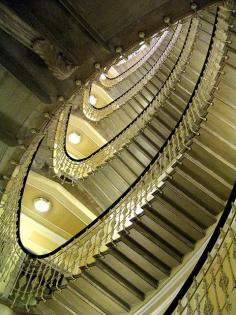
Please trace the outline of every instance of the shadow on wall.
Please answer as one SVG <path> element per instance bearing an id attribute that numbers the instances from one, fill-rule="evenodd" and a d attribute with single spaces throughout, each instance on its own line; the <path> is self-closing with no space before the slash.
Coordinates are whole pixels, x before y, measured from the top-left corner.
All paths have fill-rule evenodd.
<path id="1" fill-rule="evenodd" d="M 18 315 L 10 309 L 10 308 L 5 305 L 0 304 L 0 314 L 3 315 Z"/>

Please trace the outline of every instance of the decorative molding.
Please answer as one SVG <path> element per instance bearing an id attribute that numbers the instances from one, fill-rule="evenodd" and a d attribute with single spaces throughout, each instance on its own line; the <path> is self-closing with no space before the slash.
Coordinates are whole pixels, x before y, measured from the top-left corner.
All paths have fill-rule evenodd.
<path id="1" fill-rule="evenodd" d="M 9 10 L 6 6 L 1 3 L 0 4 L 0 28 L 1 28 L 7 33 L 25 46 L 29 48 L 30 49 L 32 49 L 31 44 L 34 39 L 40 37 L 40 34 L 31 27 L 16 15 L 13 11 Z"/>
<path id="2" fill-rule="evenodd" d="M 54 76 L 60 80 L 64 80 L 70 77 L 72 74 L 78 67 L 69 62 L 62 54 L 58 48 L 50 43 L 48 40 L 44 39 L 36 39 L 32 44 L 33 51 L 37 53 L 43 60 L 47 65 L 49 69 L 52 73 Z"/>
<path id="3" fill-rule="evenodd" d="M 86 224 L 91 223 L 96 217 L 87 207 L 62 186 L 58 183 L 39 174 L 34 172 L 35 171 L 30 171 L 30 175 L 28 176 L 27 183 L 28 185 L 33 187 L 52 196 L 73 214 L 73 215 Z"/>
<path id="4" fill-rule="evenodd" d="M 7 8 L 7 7 L 0 3 L 0 27 L 7 33 L 28 48 L 32 50 L 37 54 L 38 54 L 48 67 L 49 69 L 56 78 L 60 80 L 64 80 L 70 77 L 72 74 L 78 67 L 69 62 L 63 55 L 59 48 L 51 44 L 48 40 L 43 38 L 39 33 L 26 23 L 20 18 L 12 11 Z"/>

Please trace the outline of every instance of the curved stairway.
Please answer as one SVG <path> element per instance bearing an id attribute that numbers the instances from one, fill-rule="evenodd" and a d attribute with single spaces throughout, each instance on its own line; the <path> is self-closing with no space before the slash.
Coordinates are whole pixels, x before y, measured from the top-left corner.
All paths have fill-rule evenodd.
<path id="1" fill-rule="evenodd" d="M 198 38 L 195 44 L 187 66 L 181 76 L 175 88 L 170 93 L 168 98 L 161 107 L 157 109 L 156 113 L 147 126 L 143 128 L 135 138 L 131 139 L 130 143 L 109 161 L 95 172 L 93 176 L 89 176 L 79 183 L 103 209 L 107 207 L 119 197 L 134 181 L 142 172 L 159 150 L 170 134 L 186 106 L 191 100 L 196 88 L 199 77 L 203 68 L 204 59 L 204 55 L 209 47 L 209 43 L 205 42 L 204 37 L 210 39 L 213 25 L 204 20 L 201 27 L 201 21 L 197 34 Z M 210 21 L 213 14 L 205 13 Z"/>
<path id="2" fill-rule="evenodd" d="M 193 140 L 190 151 L 186 153 L 181 163 L 166 181 L 161 194 L 157 192 L 149 203 L 143 208 L 143 212 L 132 221 L 132 225 L 124 231 L 119 233 L 119 238 L 107 244 L 108 250 L 94 257 L 95 261 L 83 267 L 76 280 L 70 281 L 68 287 L 60 293 L 56 293 L 46 304 L 40 303 L 36 309 L 45 314 L 123 314 L 130 311 L 132 306 L 143 301 L 146 293 L 158 287 L 162 280 L 169 276 L 172 270 L 182 262 L 184 255 L 193 250 L 196 242 L 204 236 L 207 228 L 215 222 L 218 214 L 222 211 L 232 188 L 236 173 L 235 128 L 232 127 L 232 117 L 236 117 L 236 109 L 226 103 L 220 105 L 220 110 L 225 110 L 230 115 L 224 118 L 224 123 L 219 119 L 214 118 L 220 113 L 216 105 L 209 110 L 208 121 L 203 123 L 200 130 L 200 136 Z M 228 129 L 227 139 L 221 139 L 220 135 L 214 134 L 214 128 L 219 122 L 222 129 Z M 222 145 L 216 149 L 215 144 L 220 140 Z M 211 136 L 206 137 L 206 129 Z"/>
<path id="3" fill-rule="evenodd" d="M 193 19 L 192 25 L 186 40 L 179 56 L 172 70 L 169 74 L 167 79 L 162 85 L 160 91 L 156 94 L 143 111 L 139 112 L 137 117 L 133 118 L 130 124 L 102 147 L 87 157 L 80 160 L 72 159 L 66 151 L 66 144 L 65 142 L 68 118 L 67 117 L 70 112 L 65 112 L 62 119 L 59 123 L 58 129 L 56 133 L 56 148 L 54 154 L 54 166 L 58 176 L 63 176 L 69 178 L 72 182 L 77 183 L 80 178 L 87 177 L 89 173 L 93 172 L 107 161 L 122 152 L 122 148 L 127 144 L 131 155 L 138 151 L 138 155 L 134 157 L 134 165 L 141 159 L 141 166 L 145 164 L 161 145 L 175 125 L 176 121 L 183 110 L 185 102 L 190 99 L 194 88 L 194 84 L 196 83 L 204 61 L 202 53 L 208 47 L 203 40 L 203 36 L 207 31 L 211 33 L 212 29 L 211 23 L 205 23 L 206 30 L 201 30 L 201 26 L 197 19 Z M 197 49 L 193 50 L 193 44 L 197 35 L 200 39 L 196 41 L 201 50 Z M 208 18 L 212 18 L 212 14 L 208 14 Z M 196 66 L 196 59 L 200 62 Z M 140 136 L 136 140 L 138 133 Z M 133 143 L 135 148 L 131 148 Z"/>
<path id="4" fill-rule="evenodd" d="M 211 27 L 213 37 L 205 31 L 200 32 L 197 46 L 202 53 L 202 64 L 197 72 L 192 66 L 200 52 L 191 56 L 193 64 L 189 64 L 185 74 L 187 82 L 192 81 L 196 83 L 184 88 L 185 94 L 182 106 L 178 116 L 163 140 L 143 166 L 125 192 L 119 191 L 118 200 L 111 194 L 109 202 L 116 201 L 91 225 L 53 253 L 44 257 L 36 257 L 29 253 L 25 254 L 24 262 L 20 268 L 8 298 L 14 303 L 29 305 L 33 302 L 47 299 L 46 303 L 40 302 L 34 309 L 34 314 L 125 314 L 137 307 L 169 278 L 182 263 L 187 254 L 193 251 L 198 241 L 202 239 L 212 225 L 216 222 L 226 203 L 235 180 L 236 168 L 235 124 L 236 120 L 235 93 L 235 34 L 232 28 L 235 24 L 235 19 L 228 7 L 219 7 L 217 11 L 217 23 Z M 135 138 L 136 146 L 140 148 L 141 138 Z M 171 105 L 170 117 L 173 111 L 173 100 L 167 100 Z M 5 250 L 5 240 L 1 239 L 1 247 Z M 2 237 L 7 229 L 6 225 L 1 232 Z M 184 90 L 180 83 L 175 89 Z M 214 14 L 208 12 L 209 17 L 214 19 Z M 162 118 L 162 129 L 166 121 Z M 11 234 L 8 242 L 11 247 Z M 179 104 L 179 99 L 174 102 Z"/>
<path id="5" fill-rule="evenodd" d="M 135 215 L 131 216 L 128 221 L 123 221 L 123 228 L 95 254 L 91 256 L 83 253 L 78 262 L 79 266 L 78 271 L 72 278 L 61 284 L 62 291 L 54 293 L 45 304 L 41 302 L 34 310 L 34 314 L 124 314 L 130 312 L 133 306 L 143 301 L 146 295 L 162 284 L 163 280 L 170 276 L 181 263 L 186 254 L 193 250 L 196 244 L 206 233 L 208 228 L 217 221 L 218 216 L 224 208 L 232 188 L 236 172 L 236 153 L 235 138 L 236 108 L 234 103 L 236 82 L 233 78 L 235 74 L 235 49 L 235 35 L 233 31 L 226 37 L 228 27 L 223 23 L 229 19 L 229 11 L 221 8 L 218 14 L 219 30 L 214 32 L 214 46 L 207 61 L 207 67 L 192 101 L 195 105 L 190 105 L 183 119 L 176 130 L 180 137 L 175 138 L 172 131 L 172 142 L 168 141 L 167 147 L 158 152 L 170 159 L 171 153 L 167 148 L 175 148 L 179 146 L 177 139 L 185 138 L 182 149 L 172 164 L 159 176 L 158 183 L 151 196 L 145 196 L 145 201 L 141 208 L 134 210 Z M 211 67 L 213 84 L 210 100 L 204 96 L 208 81 L 211 76 Z M 191 125 L 186 138 L 184 129 L 187 120 Z M 227 49 L 223 46 L 216 44 L 220 41 L 227 44 Z M 230 18 L 229 23 L 235 25 L 235 18 Z M 195 108 L 200 108 L 196 117 Z M 159 165 L 165 164 L 165 158 Z M 120 217 L 119 224 L 124 220 Z M 149 175 L 156 177 L 155 173 Z"/>
<path id="6" fill-rule="evenodd" d="M 67 127 L 70 114 L 70 107 L 64 112 L 62 117 L 58 124 L 55 137 L 56 147 L 54 151 L 54 166 L 56 171 L 59 176 L 62 174 L 76 183 L 78 179 L 85 177 L 90 173 L 103 164 L 110 158 L 119 151 L 136 136 L 140 129 L 146 125 L 156 111 L 156 107 L 159 108 L 163 103 L 174 86 L 182 71 L 183 72 L 192 49 L 194 39 L 196 35 L 197 22 L 195 19 L 191 27 L 191 36 L 189 35 L 187 40 L 182 48 L 180 57 L 177 60 L 172 72 L 168 74 L 168 81 L 162 84 L 160 93 L 157 93 L 149 103 L 146 108 L 137 115 L 126 128 L 125 128 L 112 139 L 96 151 L 85 158 L 80 160 L 72 159 L 66 151 L 66 140 Z"/>
<path id="7" fill-rule="evenodd" d="M 156 37 L 151 41 L 150 45 L 145 44 L 147 47 L 125 62 L 121 64 L 118 63 L 110 67 L 114 68 L 117 73 L 117 76 L 109 76 L 104 74 L 105 78 L 103 76 L 99 78 L 101 84 L 104 88 L 108 87 L 107 91 L 118 96 L 117 93 L 122 91 L 121 87 L 127 89 L 131 84 L 140 79 L 143 75 L 143 73 L 147 72 L 152 66 L 155 62 L 156 58 L 160 55 L 165 48 L 161 45 L 163 41 L 168 43 L 169 39 L 168 38 L 168 31 L 164 31 L 160 34 L 156 35 Z M 140 45 L 138 48 L 137 49 L 140 49 Z M 109 69 L 107 71 L 109 74 Z"/>
<path id="8" fill-rule="evenodd" d="M 142 71 L 142 75 L 132 82 L 130 87 L 124 84 L 123 88 L 120 93 L 118 92 L 114 100 L 101 108 L 96 108 L 89 103 L 90 88 L 86 88 L 84 92 L 83 111 L 86 117 L 91 120 L 96 122 L 97 129 L 103 122 L 103 128 L 106 124 L 107 128 L 110 121 L 111 122 L 110 118 L 115 110 L 117 117 L 121 124 L 120 128 L 123 129 L 122 124 L 127 123 L 125 116 L 119 118 L 119 113 L 125 108 L 132 108 L 132 105 L 128 102 L 132 100 L 139 105 L 135 105 L 144 108 L 145 108 L 154 95 L 160 88 L 160 84 L 164 82 L 173 67 L 182 47 L 188 28 L 188 26 L 185 22 L 183 26 L 177 24 L 175 31 L 169 32 L 166 33 L 164 39 L 156 52 L 154 60 L 146 69 Z"/>

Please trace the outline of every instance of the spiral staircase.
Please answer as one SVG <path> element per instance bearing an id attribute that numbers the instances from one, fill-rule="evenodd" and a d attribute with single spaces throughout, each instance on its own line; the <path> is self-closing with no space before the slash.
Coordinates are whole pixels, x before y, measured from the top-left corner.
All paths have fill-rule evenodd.
<path id="1" fill-rule="evenodd" d="M 12 309 L 13 314 L 63 315 L 80 314 L 232 314 L 236 311 L 235 295 L 236 291 L 236 188 L 235 184 L 236 166 L 236 92 L 236 1 L 218 2 L 212 5 L 209 1 L 205 8 L 191 1 L 191 14 L 184 14 L 173 20 L 165 16 L 163 25 L 152 30 L 148 36 L 143 32 L 139 32 L 139 40 L 143 38 L 146 45 L 141 51 L 137 44 L 127 48 L 125 53 L 119 46 L 115 52 L 121 54 L 121 58 L 108 58 L 104 52 L 106 63 L 106 76 L 100 64 L 96 63 L 95 72 L 84 84 L 76 78 L 76 86 L 68 98 L 59 96 L 53 112 L 49 113 L 47 104 L 39 105 L 36 110 L 45 112 L 39 120 L 40 128 L 31 128 L 31 123 L 38 119 L 37 112 L 30 119 L 29 127 L 20 129 L 25 141 L 17 141 L 17 146 L 8 131 L 3 132 L 1 147 L 1 175 L 0 284 L 0 302 Z M 36 254 L 25 247 L 20 234 L 21 208 L 25 188 L 30 169 L 66 187 L 79 198 L 75 191 L 82 192 L 96 210 L 97 217 L 71 238 L 50 253 Z M 76 115 L 87 122 L 105 139 L 105 143 L 86 157 L 79 159 L 68 154 L 67 137 L 71 114 Z M 99 108 L 89 102 L 93 84 L 102 88 L 112 97 L 112 101 Z M 57 78 L 63 76 L 66 93 L 70 90 L 68 80 L 75 70 L 69 62 L 65 70 L 56 71 Z M 10 18 L 9 8 L 4 2 L 0 15 Z M 73 2 L 62 0 L 63 5 L 73 14 Z M 34 163 L 37 159 L 43 162 L 44 167 L 39 171 Z M 113 77 L 108 75 L 110 66 L 115 73 Z M 22 17 L 19 13 L 19 9 L 16 4 L 17 19 Z M 88 28 L 91 36 L 95 34 L 93 28 Z M 88 70 L 82 67 L 82 72 L 85 77 Z M 38 45 L 35 50 L 43 58 Z M 36 85 L 30 88 L 35 93 Z"/>

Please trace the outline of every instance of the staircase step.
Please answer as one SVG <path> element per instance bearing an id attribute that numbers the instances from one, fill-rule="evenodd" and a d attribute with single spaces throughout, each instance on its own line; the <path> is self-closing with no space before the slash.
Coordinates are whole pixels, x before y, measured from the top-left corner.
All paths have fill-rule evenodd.
<path id="1" fill-rule="evenodd" d="M 96 261 L 96 264 L 100 269 L 102 271 L 105 273 L 117 283 L 118 283 L 123 287 L 130 293 L 138 299 L 138 301 L 134 300 L 134 303 L 139 301 L 143 301 L 145 297 L 145 294 L 137 287 L 130 282 L 114 269 L 115 268 L 110 266 L 103 260 L 100 259 Z M 128 300 L 132 302 L 130 303 L 133 303 L 131 298 Z M 127 297 L 128 299 L 128 295 L 126 292 Z M 118 290 L 115 291 L 118 292 Z M 121 296 L 121 294 L 118 295 Z M 105 282 L 105 277 L 104 280 Z"/>
<path id="2" fill-rule="evenodd" d="M 210 127 L 202 126 L 200 136 L 200 141 L 213 150 L 218 152 L 218 154 L 224 156 L 228 156 L 229 162 L 234 165 L 236 165 L 236 153 L 235 155 L 229 154 L 233 151 L 236 152 L 236 146 L 232 144 L 228 141 L 226 140 L 217 133 L 209 128 Z"/>
<path id="3" fill-rule="evenodd" d="M 182 167 L 180 168 L 186 170 L 190 175 L 191 173 L 191 177 L 198 181 L 203 185 L 206 187 L 209 183 L 210 181 L 212 191 L 216 194 L 223 200 L 227 200 L 230 192 L 232 188 L 232 186 L 221 177 L 202 163 L 203 162 L 199 161 L 192 156 L 188 153 L 186 152 Z"/>
<path id="4" fill-rule="evenodd" d="M 122 162 L 126 164 L 136 175 L 137 177 L 142 171 L 144 166 L 143 163 L 138 160 L 129 150 L 125 149 L 121 151 L 120 158 L 122 161 Z"/>
<path id="5" fill-rule="evenodd" d="M 136 259 L 140 257 L 134 252 L 133 254 L 132 250 L 123 243 L 123 244 L 120 242 L 114 246 L 113 244 L 108 244 L 109 249 L 109 253 L 114 257 L 121 263 L 130 269 L 146 282 L 146 284 L 151 286 L 152 288 L 156 288 L 158 285 L 158 280 L 155 276 L 155 272 L 153 272 L 153 271 L 148 264 L 139 263 L 139 260 Z M 128 250 L 128 254 L 125 254 L 124 249 Z"/>
<path id="6" fill-rule="evenodd" d="M 152 248 L 151 252 L 155 254 L 155 253 L 159 253 L 157 255 L 160 260 L 167 261 L 168 261 L 168 265 L 172 259 L 176 261 L 177 262 L 181 262 L 183 256 L 175 247 L 170 244 L 157 233 L 144 224 L 144 220 L 139 220 L 136 218 L 130 221 L 132 221 L 133 222 L 132 231 L 130 231 L 129 235 L 134 236 L 132 235 L 138 236 L 134 238 L 134 239 L 139 242 L 138 238 L 141 234 L 141 239 L 145 240 L 147 244 L 151 244 L 148 246 L 144 246 L 147 248 Z M 141 244 L 145 244 L 143 241 Z"/>
<path id="7" fill-rule="evenodd" d="M 150 123 L 145 126 L 145 127 L 141 132 L 140 134 L 144 137 L 150 142 L 152 146 L 155 150 L 155 153 L 158 149 L 159 151 L 160 145 L 157 143 L 161 143 L 160 139 L 157 135 L 154 129 L 151 128 L 151 123 Z"/>
<path id="8" fill-rule="evenodd" d="M 236 147 L 234 139 L 235 132 L 234 128 L 230 128 L 230 126 L 226 127 L 224 123 L 221 121 L 219 125 L 218 121 L 219 120 L 214 117 L 212 119 L 212 115 L 208 115 L 208 119 L 207 123 L 203 123 L 201 127 L 203 130 L 205 135 L 206 132 L 208 137 L 216 138 L 219 143 L 220 149 L 221 150 L 227 151 L 228 147 L 234 151 L 236 152 Z M 236 162 L 236 156 L 235 159 L 231 161 L 233 162 L 232 163 Z"/>
<path id="9" fill-rule="evenodd" d="M 126 149 L 130 154 L 131 156 L 132 154 L 133 159 L 137 159 L 140 165 L 141 165 L 144 167 L 146 167 L 148 165 L 152 158 L 150 155 L 138 142 L 132 141 L 128 146 Z"/>
<path id="10" fill-rule="evenodd" d="M 163 194 L 168 201 L 173 205 L 179 208 L 186 215 L 187 215 L 199 225 L 203 228 L 207 228 L 216 221 L 216 218 L 203 207 L 190 197 L 187 193 L 183 191 L 178 187 L 173 184 L 169 180 L 166 184 L 163 190 Z"/>
<path id="11" fill-rule="evenodd" d="M 151 160 L 155 155 L 158 150 L 158 148 L 154 142 L 150 139 L 149 138 L 144 132 L 140 132 L 138 136 L 134 139 L 133 140 L 135 144 L 142 149 Z"/>
<path id="12" fill-rule="evenodd" d="M 114 270 L 110 267 L 106 265 L 103 261 L 97 260 L 94 264 L 89 266 L 87 269 L 83 268 L 83 272 L 85 272 L 86 276 L 92 277 L 93 281 L 94 282 L 109 292 L 115 293 L 115 297 L 119 297 L 120 300 L 119 303 L 126 304 L 122 302 L 129 301 L 129 305 L 131 306 L 143 300 L 144 298 L 144 294 L 125 279 Z"/>
<path id="13" fill-rule="evenodd" d="M 111 201 L 105 193 L 106 192 L 103 192 L 101 187 L 98 187 L 96 183 L 94 182 L 93 181 L 93 175 L 90 175 L 89 177 L 82 181 L 81 180 L 81 184 L 83 187 L 87 192 L 90 196 L 92 191 L 92 196 L 96 201 L 98 204 L 102 209 L 106 209 L 111 203 Z"/>
<path id="14" fill-rule="evenodd" d="M 98 307 L 103 309 L 113 314 L 123 314 L 125 310 L 127 313 L 130 309 L 129 303 L 128 305 L 127 302 L 122 300 L 117 294 L 109 290 L 108 289 L 107 287 L 103 285 L 98 281 L 89 273 L 89 268 L 87 271 L 83 270 L 81 277 L 77 279 L 74 283 L 75 287 L 78 287 L 82 292 L 82 294 L 87 294 L 89 291 L 89 293 L 95 302 Z"/>
<path id="15" fill-rule="evenodd" d="M 137 116 L 137 112 L 135 111 L 134 110 L 132 106 L 127 102 L 127 106 L 125 106 L 123 110 L 126 115 L 130 118 L 130 121 L 133 121 L 133 118 L 134 120 Z"/>
<path id="16" fill-rule="evenodd" d="M 164 218 L 159 215 L 159 213 L 149 206 L 147 204 L 144 208 L 144 212 L 140 216 L 145 225 L 160 235 L 166 240 L 170 240 L 169 243 L 172 244 L 177 244 L 176 248 L 177 247 L 179 248 L 179 252 L 183 254 L 187 253 L 189 250 L 194 248 L 194 242 L 190 241 L 186 236 L 182 234 L 180 230 L 175 227 L 175 228 L 168 223 Z"/>
<path id="17" fill-rule="evenodd" d="M 52 310 L 54 309 L 50 309 L 49 304 L 48 306 L 49 301 L 48 299 L 46 303 L 42 302 L 38 303 L 33 309 L 33 314 L 36 315 L 57 315 L 57 313 L 54 313 L 56 312 Z"/>
<path id="18" fill-rule="evenodd" d="M 161 118 L 159 115 L 159 110 L 155 116 L 151 121 L 151 125 L 154 126 L 164 140 L 168 137 L 171 131 L 171 130 Z"/>
<path id="19" fill-rule="evenodd" d="M 159 194 L 154 196 L 156 197 L 151 201 L 151 205 L 154 210 L 157 211 L 159 215 L 160 215 L 167 220 L 168 224 L 172 224 L 175 229 L 176 225 L 178 229 L 193 243 L 198 240 L 202 238 L 205 234 L 204 229 L 200 226 L 187 214 L 183 213 L 181 209 L 168 202 L 168 200 L 163 194 L 159 195 Z"/>
<path id="20" fill-rule="evenodd" d="M 136 224 L 134 224 L 132 228 L 127 232 L 121 232 L 122 240 L 124 242 L 133 248 L 137 248 L 140 253 L 143 252 L 148 258 L 150 262 L 155 263 L 155 267 L 162 268 L 161 271 L 166 272 L 171 269 L 172 266 L 176 265 L 177 261 L 182 259 L 178 257 L 172 257 L 172 253 L 169 253 L 163 249 L 161 244 L 154 237 L 150 236 L 147 232 L 145 233 L 144 229 Z M 164 245 L 163 247 L 167 248 Z"/>
<path id="21" fill-rule="evenodd" d="M 111 162 L 109 161 L 100 171 L 104 174 L 109 181 L 112 181 L 113 185 L 118 189 L 120 193 L 122 193 L 129 187 L 129 183 L 121 176 L 120 171 L 116 171 L 115 169 L 111 167 Z"/>
<path id="22" fill-rule="evenodd" d="M 228 138 L 229 139 L 233 133 L 234 135 L 236 131 L 236 124 L 235 111 L 229 106 L 224 106 L 224 104 L 218 104 L 222 102 L 215 100 L 213 104 L 215 106 L 211 106 L 209 110 L 208 119 L 208 123 L 210 122 L 211 123 L 212 121 L 211 128 L 216 128 L 218 132 L 222 132 L 222 137 Z M 224 109 L 224 113 L 222 113 L 221 108 Z M 222 127 L 225 123 L 225 127 L 223 129 Z M 211 121 L 209 117 L 213 119 Z M 234 144 L 234 143 L 235 142 L 231 143 Z M 228 134 L 227 136 L 225 135 Z"/>
<path id="23" fill-rule="evenodd" d="M 103 309 L 94 302 L 93 298 L 90 294 L 82 292 L 81 290 L 72 283 L 70 283 L 66 290 L 63 291 L 63 296 L 72 304 L 73 304 L 76 310 L 79 310 L 79 314 L 85 314 L 83 315 L 89 314 L 94 315 L 107 314 L 105 310 L 106 309 Z M 109 314 L 111 315 L 111 313 L 107 313 Z"/>
<path id="24" fill-rule="evenodd" d="M 78 309 L 80 310 L 80 314 L 88 314 L 88 312 L 92 315 L 92 314 L 96 315 L 101 314 L 101 312 L 93 308 L 87 304 L 85 304 L 83 300 L 80 298 L 78 302 L 78 296 L 73 296 L 73 295 L 71 291 L 72 290 L 66 289 L 63 293 L 67 290 L 68 294 L 63 294 L 63 296 L 62 298 L 61 293 L 58 297 L 59 302 L 62 302 L 65 306 L 66 304 L 67 309 L 71 310 L 73 313 L 77 315 L 78 313 Z"/>
<path id="25" fill-rule="evenodd" d="M 109 251 L 102 256 L 96 259 L 104 260 L 106 263 L 108 265 L 124 276 L 130 282 L 144 293 L 158 286 L 158 281 L 155 279 L 143 269 L 141 268 L 134 262 L 128 258 L 115 247 L 117 246 L 112 243 L 108 244 Z"/>
<path id="26" fill-rule="evenodd" d="M 165 138 L 158 129 L 158 127 L 157 127 L 155 122 L 152 120 L 149 125 L 146 126 L 145 130 L 148 130 L 150 134 L 151 132 L 154 138 L 155 136 L 156 145 L 160 148 L 163 144 L 165 140 L 167 137 Z"/>
<path id="27" fill-rule="evenodd" d="M 190 176 L 189 176 L 187 172 L 183 171 L 183 169 L 179 168 L 175 174 L 175 178 L 172 183 L 176 186 L 180 187 L 182 191 L 183 191 L 187 194 L 199 204 L 206 209 L 206 210 L 214 215 L 216 215 L 220 212 L 221 212 L 225 204 L 225 201 L 220 198 L 215 194 L 208 188 L 200 183 Z"/>
<path id="28" fill-rule="evenodd" d="M 223 105 L 224 104 L 227 104 L 227 106 L 231 106 L 231 108 L 236 109 L 235 98 L 236 100 L 236 93 L 235 88 L 232 87 L 226 84 L 221 83 L 221 89 L 217 90 L 215 93 L 215 98 L 221 101 Z M 221 93 L 223 89 L 224 93 Z M 224 106 L 223 106 L 222 109 L 226 107 Z"/>
<path id="29" fill-rule="evenodd" d="M 145 248 L 130 237 L 124 232 L 121 232 L 121 239 L 116 243 L 117 249 L 121 252 L 127 257 L 134 262 L 141 268 L 145 270 L 148 273 L 154 278 L 159 281 L 170 274 L 170 268 L 165 264 L 164 264 Z"/>
<path id="30" fill-rule="evenodd" d="M 223 157 L 224 156 L 217 154 L 218 150 L 213 150 L 207 145 L 201 141 L 200 142 L 200 137 L 195 137 L 193 140 L 193 144 L 191 147 L 190 155 L 195 157 L 196 159 L 200 161 L 205 165 L 212 170 L 230 184 L 234 183 L 235 177 L 236 167 L 226 159 L 227 155 Z"/>
<path id="31" fill-rule="evenodd" d="M 122 176 L 127 183 L 132 184 L 133 182 L 136 178 L 136 174 L 130 169 L 128 165 L 123 162 L 119 155 L 115 158 L 116 159 L 111 160 L 110 164 L 113 169 Z"/>
<path id="32" fill-rule="evenodd" d="M 158 116 L 167 129 L 171 131 L 176 125 L 176 121 L 177 123 L 176 119 L 173 118 L 173 116 L 169 115 L 169 113 L 165 111 L 164 107 L 161 107 L 158 111 Z"/>
<path id="33" fill-rule="evenodd" d="M 47 301 L 47 307 L 55 313 L 49 313 L 50 315 L 52 314 L 75 315 L 77 314 L 76 311 L 71 304 L 67 302 L 64 298 L 57 293 L 51 299 Z"/>
<path id="34" fill-rule="evenodd" d="M 115 201 L 115 200 L 120 197 L 121 193 L 118 188 L 117 185 L 115 178 L 113 179 L 114 178 L 109 179 L 103 172 L 103 169 L 100 169 L 100 171 L 95 173 L 92 177 L 93 182 L 94 182 L 104 195 L 105 194 L 111 201 Z"/>

